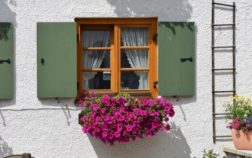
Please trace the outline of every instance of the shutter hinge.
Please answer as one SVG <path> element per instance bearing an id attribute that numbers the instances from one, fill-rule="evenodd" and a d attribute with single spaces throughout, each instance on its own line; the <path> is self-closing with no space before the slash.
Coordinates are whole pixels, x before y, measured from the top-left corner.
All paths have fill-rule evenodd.
<path id="1" fill-rule="evenodd" d="M 77 89 L 79 92 L 79 82 L 77 82 Z"/>
<path id="2" fill-rule="evenodd" d="M 153 40 L 156 41 L 158 40 L 158 33 L 154 33 L 153 36 Z"/>

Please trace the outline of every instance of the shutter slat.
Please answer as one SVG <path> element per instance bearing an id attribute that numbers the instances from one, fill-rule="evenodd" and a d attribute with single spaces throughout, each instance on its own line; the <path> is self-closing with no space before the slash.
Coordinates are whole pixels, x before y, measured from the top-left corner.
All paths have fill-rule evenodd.
<path id="1" fill-rule="evenodd" d="M 14 88 L 13 75 L 13 30 L 11 23 L 0 23 L 0 99 L 12 99 L 13 97 Z"/>
<path id="2" fill-rule="evenodd" d="M 159 45 L 158 46 L 158 69 L 159 91 L 159 95 L 164 96 L 193 96 L 195 92 L 195 28 L 193 22 L 160 22 L 158 28 L 158 34 L 159 39 L 158 41 Z"/>
<path id="3" fill-rule="evenodd" d="M 77 96 L 77 61 L 76 57 L 77 52 L 76 29 L 76 23 L 37 23 L 37 33 L 38 53 L 37 57 L 38 71 L 38 98 L 71 98 Z"/>

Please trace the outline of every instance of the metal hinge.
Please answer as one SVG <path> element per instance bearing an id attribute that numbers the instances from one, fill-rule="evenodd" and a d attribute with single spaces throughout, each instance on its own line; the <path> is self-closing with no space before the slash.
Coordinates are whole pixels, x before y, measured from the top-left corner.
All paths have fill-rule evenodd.
<path id="1" fill-rule="evenodd" d="M 158 33 L 154 33 L 153 36 L 153 40 L 156 41 L 158 40 Z"/>

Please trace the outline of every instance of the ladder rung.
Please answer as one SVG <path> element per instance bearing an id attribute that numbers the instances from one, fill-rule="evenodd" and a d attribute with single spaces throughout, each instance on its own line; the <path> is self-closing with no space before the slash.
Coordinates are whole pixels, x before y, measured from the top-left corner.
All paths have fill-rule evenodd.
<path id="1" fill-rule="evenodd" d="M 219 3 L 214 3 L 212 4 L 217 5 L 229 7 L 234 7 L 234 5 L 227 4 Z"/>
<path id="2" fill-rule="evenodd" d="M 232 70 L 236 70 L 236 68 L 219 68 L 217 69 L 211 69 L 214 71 L 221 71 Z"/>
<path id="3" fill-rule="evenodd" d="M 235 24 L 214 24 L 211 26 L 235 26 Z"/>
<path id="4" fill-rule="evenodd" d="M 213 113 L 213 116 L 217 116 L 220 115 L 218 116 L 224 115 L 228 115 L 230 113 Z"/>
<path id="5" fill-rule="evenodd" d="M 232 136 L 229 135 L 221 135 L 217 136 L 213 136 L 216 138 L 228 138 Z"/>
<path id="6" fill-rule="evenodd" d="M 231 93 L 232 91 L 232 93 L 237 91 L 231 90 L 227 91 L 213 91 L 213 93 Z"/>
<path id="7" fill-rule="evenodd" d="M 216 47 L 211 47 L 215 49 L 226 48 L 233 48 L 234 50 L 235 46 L 214 46 Z"/>

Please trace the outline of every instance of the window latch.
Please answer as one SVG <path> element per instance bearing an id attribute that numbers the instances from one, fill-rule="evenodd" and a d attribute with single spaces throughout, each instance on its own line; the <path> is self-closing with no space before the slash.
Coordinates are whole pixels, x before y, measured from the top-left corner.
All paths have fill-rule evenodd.
<path id="1" fill-rule="evenodd" d="M 42 57 L 40 61 L 43 66 L 45 63 L 45 59 L 43 58 Z"/>
<path id="2" fill-rule="evenodd" d="M 180 60 L 181 62 L 185 62 L 188 61 L 193 62 L 193 58 L 191 57 L 187 58 L 181 58 Z"/>
<path id="3" fill-rule="evenodd" d="M 158 81 L 154 81 L 153 84 L 153 86 L 156 90 L 158 83 Z"/>
<path id="4" fill-rule="evenodd" d="M 5 59 L 7 60 L 0 60 L 0 64 L 8 63 L 9 65 L 11 62 L 11 60 L 9 59 Z"/>

